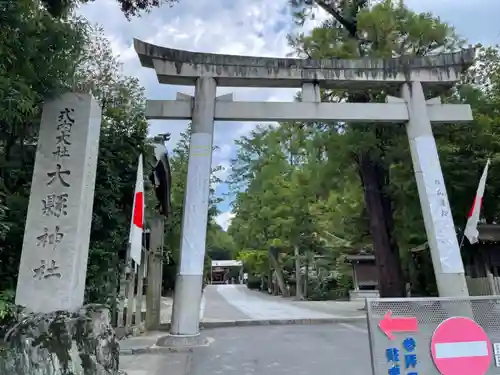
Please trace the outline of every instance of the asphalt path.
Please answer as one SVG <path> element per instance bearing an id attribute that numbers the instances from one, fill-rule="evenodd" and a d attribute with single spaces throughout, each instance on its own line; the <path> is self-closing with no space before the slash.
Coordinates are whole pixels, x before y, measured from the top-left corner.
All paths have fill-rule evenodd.
<path id="1" fill-rule="evenodd" d="M 203 330 L 202 335 L 209 338 L 210 346 L 196 348 L 191 352 L 179 352 L 120 356 L 120 368 L 130 375 L 283 375 L 316 375 L 320 374 L 371 375 L 371 370 L 367 329 L 363 323 L 337 323 L 335 324 L 305 325 L 278 325 L 218 328 Z"/>
<path id="2" fill-rule="evenodd" d="M 302 375 L 331 374 L 366 375 L 371 373 L 367 328 L 364 324 L 355 324 L 339 323 L 328 325 L 309 325 L 234 327 L 221 329 L 207 330 L 203 333 L 213 338 L 212 344 L 204 349 L 194 353 L 189 370 L 192 375 L 251 375 L 255 374 L 264 375 Z"/>

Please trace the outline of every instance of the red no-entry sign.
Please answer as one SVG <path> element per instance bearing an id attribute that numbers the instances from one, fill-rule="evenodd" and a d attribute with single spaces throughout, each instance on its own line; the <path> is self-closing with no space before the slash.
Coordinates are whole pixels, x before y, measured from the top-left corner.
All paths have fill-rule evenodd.
<path id="1" fill-rule="evenodd" d="M 492 358 L 492 351 L 490 341 L 486 333 L 481 326 L 471 319 L 463 317 L 452 317 L 442 322 L 435 330 L 431 342 L 431 352 L 433 360 L 437 368 L 442 375 L 485 375 L 490 366 Z"/>

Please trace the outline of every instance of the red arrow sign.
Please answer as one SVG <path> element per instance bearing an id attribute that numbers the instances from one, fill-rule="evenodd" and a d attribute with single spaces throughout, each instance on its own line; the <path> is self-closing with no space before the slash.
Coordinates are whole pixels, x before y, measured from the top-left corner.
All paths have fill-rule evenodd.
<path id="1" fill-rule="evenodd" d="M 418 322 L 416 318 L 412 317 L 396 317 L 392 318 L 392 311 L 388 310 L 383 319 L 380 321 L 379 326 L 380 330 L 391 340 L 394 340 L 393 332 L 418 332 Z"/>

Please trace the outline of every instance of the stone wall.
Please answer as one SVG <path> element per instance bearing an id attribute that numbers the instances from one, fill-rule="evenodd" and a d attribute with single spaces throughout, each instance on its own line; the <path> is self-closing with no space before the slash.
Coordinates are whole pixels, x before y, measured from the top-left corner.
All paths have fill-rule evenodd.
<path id="1" fill-rule="evenodd" d="M 20 317 L 19 321 L 5 336 L 6 347 L 0 356 L 0 374 L 5 375 L 111 375 L 120 374 L 119 367 L 119 344 L 111 324 L 109 310 L 103 306 L 91 305 L 82 308 L 76 312 L 58 312 L 47 314 L 26 314 Z"/>

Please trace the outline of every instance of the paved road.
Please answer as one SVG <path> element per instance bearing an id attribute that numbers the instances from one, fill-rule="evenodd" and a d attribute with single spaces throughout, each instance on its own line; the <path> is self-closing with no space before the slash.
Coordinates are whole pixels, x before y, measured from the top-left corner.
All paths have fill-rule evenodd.
<path id="1" fill-rule="evenodd" d="M 272 296 L 261 292 L 250 290 L 244 285 L 208 285 L 205 290 L 200 311 L 200 321 L 211 322 L 234 320 L 306 319 L 318 319 L 344 317 L 354 317 L 363 318 L 365 313 L 358 310 L 364 306 L 364 302 L 320 301 L 297 301 L 276 296 Z M 161 323 L 169 323 L 171 318 L 173 299 L 168 297 L 162 297 L 161 312 Z"/>
<path id="2" fill-rule="evenodd" d="M 209 285 L 205 290 L 205 296 L 206 302 L 204 312 L 203 320 L 207 321 L 214 320 L 231 320 L 250 319 L 254 320 L 289 319 L 324 319 L 340 317 L 364 317 L 365 313 L 358 310 L 363 307 L 364 303 L 327 301 L 318 302 L 306 301 L 295 301 L 250 290 L 245 285 Z"/>
<path id="3" fill-rule="evenodd" d="M 236 327 L 205 330 L 202 334 L 213 339 L 212 343 L 208 347 L 198 348 L 192 353 L 146 354 L 120 357 L 121 368 L 131 375 L 233 375 L 304 375 L 329 374 L 368 375 L 371 371 L 366 327 L 362 324 L 346 324 L 341 323 L 329 325 L 276 326 Z"/>
<path id="4" fill-rule="evenodd" d="M 195 348 L 193 352 L 169 352 L 165 353 L 124 355 L 120 356 L 120 368 L 130 375 L 228 375 L 232 374 L 245 375 L 278 375 L 282 374 L 305 375 L 336 373 L 352 375 L 367 375 L 370 370 L 367 334 L 364 317 L 365 313 L 358 310 L 364 303 L 358 303 L 327 301 L 320 302 L 296 301 L 249 290 L 244 285 L 212 285 L 205 288 L 203 315 L 203 322 L 211 322 L 249 320 L 264 322 L 268 320 L 303 320 L 348 318 L 353 324 L 340 323 L 315 325 L 267 325 L 205 329 L 201 334 L 209 338 L 210 346 Z M 151 348 L 159 337 L 164 336 L 167 332 L 151 332 L 145 336 L 126 339 L 119 344 L 124 352 L 140 348 Z M 167 301 L 163 301 L 162 315 L 166 315 L 168 307 Z"/>
<path id="5" fill-rule="evenodd" d="M 248 290 L 247 286 L 233 285 L 217 285 L 215 291 L 229 304 L 244 314 L 251 319 L 287 319 L 318 318 L 327 318 L 332 317 L 328 314 L 314 311 L 295 306 L 284 301 L 280 301 L 279 297 L 272 297 L 273 299 L 266 298 L 267 296 L 262 293 L 256 293 Z M 207 291 L 207 299 L 209 299 L 211 294 L 211 287 Z"/>

